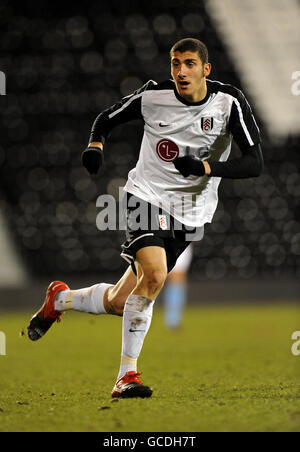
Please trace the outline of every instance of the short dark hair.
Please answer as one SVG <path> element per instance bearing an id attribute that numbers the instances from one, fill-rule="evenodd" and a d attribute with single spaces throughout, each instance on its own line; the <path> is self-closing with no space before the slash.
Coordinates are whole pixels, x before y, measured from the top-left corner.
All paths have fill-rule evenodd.
<path id="1" fill-rule="evenodd" d="M 172 57 L 173 53 L 177 51 L 181 52 L 182 53 L 187 51 L 198 52 L 200 58 L 203 64 L 208 63 L 208 50 L 205 44 L 201 41 L 197 39 L 193 38 L 184 38 L 174 44 L 170 51 L 170 57 Z"/>

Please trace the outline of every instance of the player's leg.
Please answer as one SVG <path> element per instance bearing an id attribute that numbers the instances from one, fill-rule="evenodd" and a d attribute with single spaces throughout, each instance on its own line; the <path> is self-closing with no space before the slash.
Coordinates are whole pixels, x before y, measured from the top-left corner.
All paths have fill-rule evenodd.
<path id="1" fill-rule="evenodd" d="M 143 296 L 155 301 L 165 282 L 168 273 L 166 252 L 164 248 L 159 246 L 148 246 L 137 251 L 136 256 L 135 264 L 137 271 L 137 283 L 135 288 L 131 294 Z"/>
<path id="2" fill-rule="evenodd" d="M 50 284 L 47 290 L 45 301 L 40 309 L 32 318 L 28 327 L 28 335 L 31 340 L 38 340 L 44 335 L 55 321 L 59 322 L 64 311 L 71 309 L 94 314 L 109 314 L 122 315 L 126 299 L 136 285 L 137 278 L 130 266 L 122 277 L 115 285 L 104 283 L 96 284 L 90 287 L 76 290 L 72 290 L 64 283 L 60 281 L 55 281 Z"/>
<path id="3" fill-rule="evenodd" d="M 138 378 L 137 367 L 137 360 L 141 351 L 145 337 L 150 327 L 155 300 L 163 286 L 167 276 L 167 264 L 166 253 L 163 247 L 157 246 L 148 246 L 138 250 L 136 254 L 135 265 L 137 273 L 137 281 L 136 286 L 127 299 L 124 307 L 122 331 L 122 347 L 121 362 L 116 384 L 112 392 L 112 397 L 149 397 L 152 393 L 152 389 L 142 384 Z"/>
<path id="4" fill-rule="evenodd" d="M 55 299 L 55 309 L 62 311 L 73 309 L 74 310 L 95 314 L 107 314 L 122 315 L 125 302 L 128 295 L 133 289 L 135 287 L 137 279 L 130 265 L 119 281 L 114 285 L 106 283 L 99 283 L 89 287 L 76 290 L 66 290 L 58 293 Z"/>
<path id="5" fill-rule="evenodd" d="M 124 308 L 125 303 L 128 296 L 132 291 L 135 287 L 137 282 L 137 275 L 133 272 L 131 264 L 118 282 L 114 285 L 109 287 L 104 296 L 104 307 L 107 313 L 122 316 Z"/>
<path id="6" fill-rule="evenodd" d="M 164 317 L 166 326 L 173 329 L 179 327 L 181 323 L 183 314 L 183 310 L 186 303 L 187 293 L 187 274 L 192 258 L 192 245 L 189 245 L 183 253 L 179 257 L 174 268 L 169 274 L 164 289 L 163 297 L 164 303 Z"/>

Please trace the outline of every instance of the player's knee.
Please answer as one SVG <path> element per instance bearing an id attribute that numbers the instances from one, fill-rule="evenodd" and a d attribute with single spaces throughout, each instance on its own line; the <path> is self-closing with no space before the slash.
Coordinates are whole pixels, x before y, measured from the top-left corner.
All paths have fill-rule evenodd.
<path id="1" fill-rule="evenodd" d="M 145 285 L 151 289 L 151 291 L 161 289 L 164 284 L 167 277 L 167 269 L 160 267 L 156 267 L 148 266 L 150 267 L 143 268 L 143 274 L 141 280 L 141 284 Z"/>

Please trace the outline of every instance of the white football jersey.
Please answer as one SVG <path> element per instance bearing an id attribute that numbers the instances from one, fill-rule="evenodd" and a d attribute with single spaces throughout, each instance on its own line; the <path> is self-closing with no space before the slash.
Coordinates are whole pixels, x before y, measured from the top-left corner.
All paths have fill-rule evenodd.
<path id="1" fill-rule="evenodd" d="M 104 141 L 112 129 L 117 125 L 133 119 L 141 118 L 144 122 L 144 132 L 137 164 L 128 174 L 128 180 L 124 188 L 128 192 L 133 194 L 146 201 L 162 208 L 186 226 L 201 226 L 207 222 L 211 222 L 218 203 L 218 188 L 221 178 L 204 176 L 200 177 L 192 175 L 186 178 L 175 168 L 173 161 L 179 156 L 194 154 L 203 160 L 216 161 L 226 161 L 230 153 L 233 138 L 240 148 L 254 146 L 260 142 L 259 131 L 249 105 L 242 92 L 235 87 L 207 79 L 207 95 L 201 102 L 191 103 L 179 96 L 174 81 L 170 80 L 159 84 L 151 80 L 140 89 L 98 116 L 92 130 L 90 141 Z"/>

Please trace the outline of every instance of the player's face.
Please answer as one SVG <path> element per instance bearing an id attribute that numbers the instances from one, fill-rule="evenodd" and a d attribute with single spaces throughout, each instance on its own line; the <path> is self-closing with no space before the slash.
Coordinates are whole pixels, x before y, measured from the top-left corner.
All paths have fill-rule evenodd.
<path id="1" fill-rule="evenodd" d="M 171 73 L 176 85 L 177 90 L 180 95 L 187 100 L 193 102 L 201 101 L 205 96 L 207 91 L 205 77 L 210 74 L 211 66 L 209 63 L 203 64 L 198 53 L 189 51 L 184 52 L 182 53 L 177 51 L 173 53 L 171 60 Z"/>

